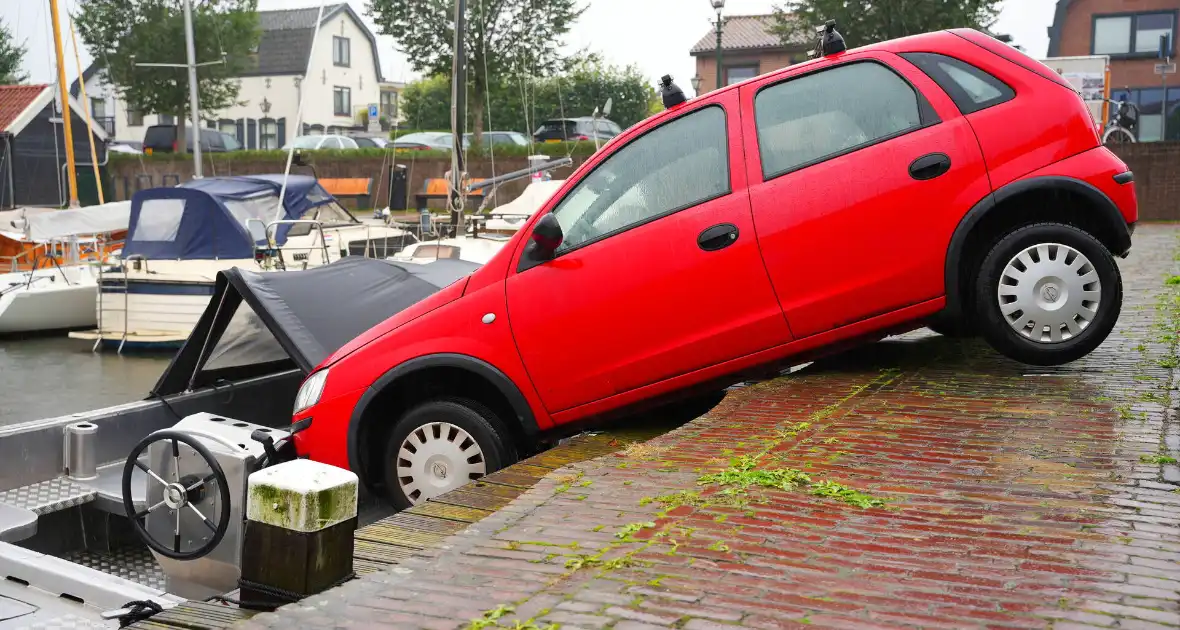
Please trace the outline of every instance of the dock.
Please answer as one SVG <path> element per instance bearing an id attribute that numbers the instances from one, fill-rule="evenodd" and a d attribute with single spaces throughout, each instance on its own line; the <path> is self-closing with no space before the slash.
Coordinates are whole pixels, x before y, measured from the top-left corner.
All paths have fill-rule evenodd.
<path id="1" fill-rule="evenodd" d="M 387 566 L 313 598 L 235 624 L 242 630 L 329 628 L 412 630 L 607 628 L 614 630 L 733 630 L 737 628 L 936 628 L 1009 629 L 1180 628 L 1180 396 L 1180 226 L 1147 224 L 1137 230 L 1135 251 L 1119 264 L 1127 288 L 1117 328 L 1090 357 L 1052 368 L 1026 366 L 1002 357 L 977 339 L 952 339 L 921 330 L 819 361 L 788 376 L 736 390 L 708 414 L 663 435 L 548 475 L 513 501 L 473 488 L 483 501 L 433 502 L 357 533 L 387 555 L 365 555 L 364 570 Z M 534 480 L 566 459 L 559 450 L 524 463 Z M 477 523 L 438 545 L 442 532 L 423 528 L 442 521 L 453 531 Z M 605 435 L 579 458 L 618 449 Z"/>
<path id="2" fill-rule="evenodd" d="M 629 430 L 576 435 L 553 448 L 486 476 L 477 481 L 360 528 L 355 532 L 354 569 L 358 576 L 388 569 L 480 521 L 507 505 L 547 476 L 560 468 L 606 455 L 661 433 L 662 429 L 652 426 Z M 254 616 L 257 612 L 218 602 L 191 601 L 128 627 L 140 630 L 223 630 Z"/>

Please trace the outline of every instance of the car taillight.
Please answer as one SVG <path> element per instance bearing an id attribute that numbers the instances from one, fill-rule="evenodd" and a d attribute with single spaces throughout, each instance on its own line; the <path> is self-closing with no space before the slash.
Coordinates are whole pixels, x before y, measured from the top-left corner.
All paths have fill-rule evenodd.
<path id="1" fill-rule="evenodd" d="M 172 144 L 172 148 L 173 152 L 176 152 L 178 149 L 178 142 L 176 141 L 175 140 Z"/>
<path id="2" fill-rule="evenodd" d="M 575 137 L 576 142 L 577 141 L 587 141 L 591 139 L 589 136 L 583 135 L 579 135 Z"/>

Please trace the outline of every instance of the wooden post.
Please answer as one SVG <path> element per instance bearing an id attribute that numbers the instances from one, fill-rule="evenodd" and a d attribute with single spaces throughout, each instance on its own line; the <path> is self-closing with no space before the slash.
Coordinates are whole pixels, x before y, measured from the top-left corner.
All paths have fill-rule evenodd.
<path id="1" fill-rule="evenodd" d="M 243 545 L 240 597 L 244 607 L 266 610 L 321 592 L 349 578 L 353 573 L 353 536 L 357 523 L 358 477 L 350 471 L 300 458 L 251 474 L 248 481 L 247 514 Z"/>

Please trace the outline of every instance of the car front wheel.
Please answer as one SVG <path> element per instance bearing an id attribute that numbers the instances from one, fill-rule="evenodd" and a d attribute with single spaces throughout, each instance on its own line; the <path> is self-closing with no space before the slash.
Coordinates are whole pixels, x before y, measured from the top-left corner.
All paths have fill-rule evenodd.
<path id="1" fill-rule="evenodd" d="M 1122 301 L 1122 280 L 1114 259 L 1101 243 L 1084 231 L 1063 224 L 1043 223 L 1019 228 L 1001 239 L 982 262 L 976 284 L 976 305 L 980 330 L 994 349 L 1011 358 L 1031 365 L 1059 365 L 1081 358 L 1093 350 L 1106 339 L 1120 314 Z"/>
<path id="2" fill-rule="evenodd" d="M 485 475 L 515 463 L 517 455 L 511 438 L 494 412 L 477 402 L 463 399 L 441 399 L 421 403 L 404 413 L 390 432 L 385 450 L 384 467 L 385 495 L 395 508 L 404 509 L 453 490 Z"/>

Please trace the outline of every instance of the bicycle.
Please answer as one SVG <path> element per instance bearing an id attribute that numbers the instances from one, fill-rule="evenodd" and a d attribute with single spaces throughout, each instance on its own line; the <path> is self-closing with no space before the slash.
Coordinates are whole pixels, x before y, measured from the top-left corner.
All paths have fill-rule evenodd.
<path id="1" fill-rule="evenodd" d="M 1106 98 L 1106 102 L 1112 105 L 1110 116 L 1103 130 L 1102 138 L 1103 144 L 1127 144 L 1137 142 L 1136 134 L 1139 117 L 1139 109 L 1135 104 L 1124 101 L 1116 101 Z"/>

